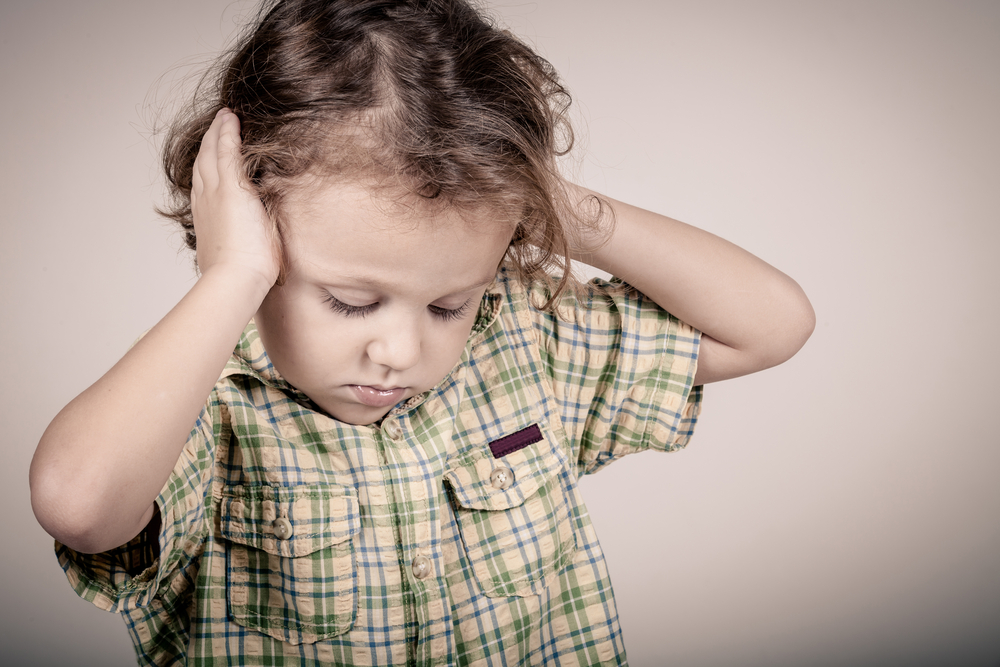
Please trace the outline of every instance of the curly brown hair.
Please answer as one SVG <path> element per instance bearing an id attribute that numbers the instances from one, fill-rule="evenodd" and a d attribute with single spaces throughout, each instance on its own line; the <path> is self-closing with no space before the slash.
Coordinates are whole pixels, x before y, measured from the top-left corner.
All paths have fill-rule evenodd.
<path id="1" fill-rule="evenodd" d="M 228 107 L 240 118 L 245 173 L 281 232 L 281 201 L 305 176 L 362 179 L 460 207 L 488 208 L 516 227 L 505 261 L 524 280 L 548 280 L 551 272 L 561 273 L 549 305 L 571 276 L 567 224 L 596 225 L 569 204 L 555 161 L 572 147 L 573 135 L 566 115 L 571 99 L 551 64 L 510 33 L 498 28 L 464 0 L 272 0 L 264 2 L 255 20 L 203 78 L 191 106 L 168 128 L 163 157 L 171 204 L 160 212 L 182 225 L 189 249 L 196 244 L 190 200 L 194 162 L 202 139 L 219 108 Z"/>

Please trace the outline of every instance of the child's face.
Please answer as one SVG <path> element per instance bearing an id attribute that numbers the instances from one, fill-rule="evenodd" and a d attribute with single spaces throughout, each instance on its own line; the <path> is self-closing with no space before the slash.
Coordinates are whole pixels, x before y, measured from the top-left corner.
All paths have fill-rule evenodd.
<path id="1" fill-rule="evenodd" d="M 462 353 L 486 289 L 492 281 L 512 235 L 510 226 L 483 218 L 469 221 L 453 209 L 435 210 L 432 205 L 409 198 L 397 201 L 383 198 L 360 185 L 320 183 L 290 197 L 282 209 L 285 214 L 284 245 L 288 269 L 285 284 L 272 288 L 254 318 L 268 355 L 279 373 L 334 418 L 353 424 L 370 424 L 385 415 L 396 403 L 432 388 L 452 369 Z"/>

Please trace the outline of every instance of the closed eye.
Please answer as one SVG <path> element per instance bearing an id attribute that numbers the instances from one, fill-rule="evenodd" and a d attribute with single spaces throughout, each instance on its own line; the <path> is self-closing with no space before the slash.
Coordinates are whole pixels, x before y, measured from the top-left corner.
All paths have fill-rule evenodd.
<path id="1" fill-rule="evenodd" d="M 378 301 L 373 303 L 362 306 L 355 306 L 342 302 L 327 291 L 323 299 L 333 311 L 347 317 L 364 317 L 372 313 L 379 305 Z M 458 308 L 448 309 L 433 305 L 427 306 L 434 317 L 446 322 L 454 321 L 462 318 L 469 312 L 472 301 L 471 298 Z"/>
<path id="2" fill-rule="evenodd" d="M 471 302 L 471 298 L 458 308 L 454 309 L 447 309 L 432 305 L 428 307 L 432 314 L 444 321 L 452 321 L 457 320 L 463 317 L 469 312 Z"/>
<path id="3" fill-rule="evenodd" d="M 378 302 L 361 306 L 355 306 L 344 303 L 336 298 L 331 294 L 327 292 L 323 299 L 333 311 L 348 317 L 365 317 L 374 311 L 378 307 Z"/>

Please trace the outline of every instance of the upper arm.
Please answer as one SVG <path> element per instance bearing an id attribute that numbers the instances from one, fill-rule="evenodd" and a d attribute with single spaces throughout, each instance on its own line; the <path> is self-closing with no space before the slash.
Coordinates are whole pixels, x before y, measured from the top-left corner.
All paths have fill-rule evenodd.
<path id="1" fill-rule="evenodd" d="M 646 449 L 672 450 L 684 446 L 692 432 L 700 404 L 700 391 L 692 391 L 699 344 L 698 332 L 673 317 L 637 291 L 623 284 L 595 284 L 588 288 L 586 302 L 580 303 L 567 294 L 554 313 L 533 312 L 538 347 L 568 438 L 583 471 L 589 472 L 626 453 Z"/>

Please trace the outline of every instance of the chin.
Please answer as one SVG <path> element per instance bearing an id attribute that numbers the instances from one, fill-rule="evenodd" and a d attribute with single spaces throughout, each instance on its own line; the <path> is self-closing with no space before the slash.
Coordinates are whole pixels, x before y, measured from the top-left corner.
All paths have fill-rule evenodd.
<path id="1" fill-rule="evenodd" d="M 370 425 L 376 422 L 390 412 L 393 406 L 386 408 L 377 408 L 358 404 L 347 406 L 331 406 L 331 409 L 324 406 L 320 406 L 332 417 L 337 420 L 351 425 L 362 426 Z"/>

